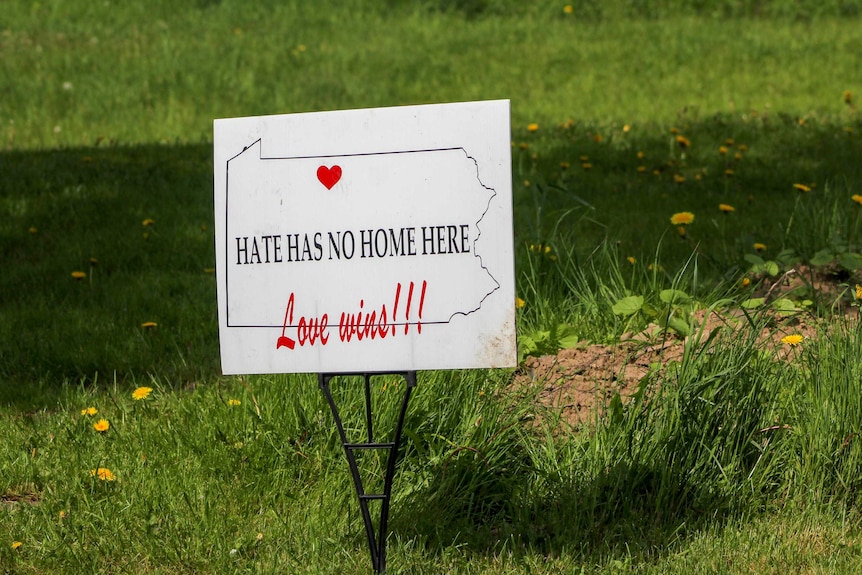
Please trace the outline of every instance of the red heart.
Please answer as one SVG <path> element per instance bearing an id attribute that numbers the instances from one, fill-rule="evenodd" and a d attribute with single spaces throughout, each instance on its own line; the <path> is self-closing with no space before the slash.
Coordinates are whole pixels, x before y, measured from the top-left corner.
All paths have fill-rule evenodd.
<path id="1" fill-rule="evenodd" d="M 317 178 L 326 188 L 331 190 L 334 185 L 340 180 L 342 173 L 341 167 L 337 165 L 332 166 L 331 168 L 321 165 L 317 171 Z"/>

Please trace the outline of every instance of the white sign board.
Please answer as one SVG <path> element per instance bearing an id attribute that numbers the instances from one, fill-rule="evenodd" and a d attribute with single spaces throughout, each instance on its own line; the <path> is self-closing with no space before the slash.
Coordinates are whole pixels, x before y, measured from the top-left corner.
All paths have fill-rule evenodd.
<path id="1" fill-rule="evenodd" d="M 509 101 L 491 101 L 225 119 L 214 121 L 214 190 L 219 326 L 222 367 L 224 374 L 321 372 L 325 373 L 499 367 L 516 365 Z"/>

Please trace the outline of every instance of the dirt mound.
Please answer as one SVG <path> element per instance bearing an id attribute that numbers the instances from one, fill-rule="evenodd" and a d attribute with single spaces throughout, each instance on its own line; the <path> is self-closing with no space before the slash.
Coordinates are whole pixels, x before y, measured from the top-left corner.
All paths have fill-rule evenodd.
<path id="1" fill-rule="evenodd" d="M 636 334 L 624 334 L 619 344 L 601 345 L 582 342 L 573 348 L 561 350 L 555 355 L 528 357 L 516 374 L 513 387 L 521 390 L 528 389 L 536 394 L 541 404 L 559 411 L 564 421 L 575 425 L 589 421 L 604 409 L 611 398 L 618 393 L 624 398 L 635 392 L 640 381 L 652 371 L 659 374 L 669 363 L 681 361 L 687 341 L 651 323 L 646 330 Z M 806 338 L 815 336 L 818 321 L 801 313 L 790 317 L 776 316 L 775 321 L 761 331 L 758 340 L 763 346 L 775 350 L 776 358 L 783 359 L 791 351 L 788 345 L 780 343 L 782 338 L 791 334 L 799 334 Z M 747 321 L 742 312 L 710 312 L 702 310 L 693 314 L 695 328 L 691 337 L 705 343 L 716 330 L 723 331 L 717 337 L 729 336 L 738 330 L 746 327 Z"/>

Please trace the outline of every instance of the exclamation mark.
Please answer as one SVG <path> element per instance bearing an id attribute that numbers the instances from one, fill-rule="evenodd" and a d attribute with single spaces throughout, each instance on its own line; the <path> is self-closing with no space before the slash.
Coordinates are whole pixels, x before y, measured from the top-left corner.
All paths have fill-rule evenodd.
<path id="1" fill-rule="evenodd" d="M 414 287 L 414 284 L 411 280 L 408 295 L 408 299 L 406 309 L 405 325 L 404 334 L 406 335 L 408 332 L 410 323 L 409 318 L 412 299 Z"/>
<path id="2" fill-rule="evenodd" d="M 393 309 L 392 320 L 393 323 L 391 332 L 393 337 L 395 335 L 396 327 L 395 322 L 396 324 L 396 318 L 400 296 L 401 290 L 401 283 L 398 282 L 395 296 L 395 300 Z"/>
<path id="3" fill-rule="evenodd" d="M 418 333 L 422 334 L 421 333 L 421 320 L 423 313 L 424 302 L 427 284 L 427 280 L 423 280 L 422 289 L 421 293 L 418 313 L 419 319 L 417 322 Z"/>

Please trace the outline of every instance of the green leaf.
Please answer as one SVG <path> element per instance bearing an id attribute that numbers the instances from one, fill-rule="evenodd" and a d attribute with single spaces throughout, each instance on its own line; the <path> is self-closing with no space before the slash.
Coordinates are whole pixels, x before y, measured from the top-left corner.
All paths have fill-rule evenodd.
<path id="1" fill-rule="evenodd" d="M 567 349 L 571 348 L 576 347 L 580 340 L 576 334 L 571 334 L 561 338 L 558 343 L 560 349 Z"/>
<path id="2" fill-rule="evenodd" d="M 682 336 L 685 337 L 689 336 L 691 333 L 691 327 L 688 322 L 678 317 L 671 317 L 668 321 L 668 326 Z"/>
<path id="3" fill-rule="evenodd" d="M 664 303 L 671 304 L 683 304 L 690 303 L 691 297 L 684 291 L 673 289 L 666 289 L 661 291 L 659 297 Z"/>
<path id="4" fill-rule="evenodd" d="M 838 262 L 841 267 L 848 271 L 855 271 L 862 268 L 862 255 L 854 252 L 846 252 L 838 255 Z"/>
<path id="5" fill-rule="evenodd" d="M 638 312 L 641 308 L 643 306 L 644 300 L 643 296 L 629 296 L 621 299 L 614 304 L 612 308 L 613 313 L 617 315 L 628 316 L 632 315 Z"/>
<path id="6" fill-rule="evenodd" d="M 797 310 L 795 302 L 787 298 L 782 298 L 775 300 L 772 304 L 772 308 L 779 312 L 780 314 L 785 316 L 794 314 Z"/>
<path id="7" fill-rule="evenodd" d="M 759 307 L 763 305 L 765 301 L 765 298 L 752 298 L 744 301 L 740 304 L 742 308 L 749 309 L 754 309 Z"/>
<path id="8" fill-rule="evenodd" d="M 761 257 L 751 253 L 743 255 L 745 260 L 753 265 L 758 266 L 762 266 L 766 263 Z"/>
<path id="9" fill-rule="evenodd" d="M 777 276 L 780 270 L 778 264 L 774 261 L 766 261 L 764 269 L 768 275 L 773 276 Z"/>
<path id="10" fill-rule="evenodd" d="M 809 264 L 816 266 L 821 266 L 826 265 L 832 262 L 835 258 L 835 254 L 831 250 L 827 249 L 824 249 L 817 252 L 811 259 Z"/>

